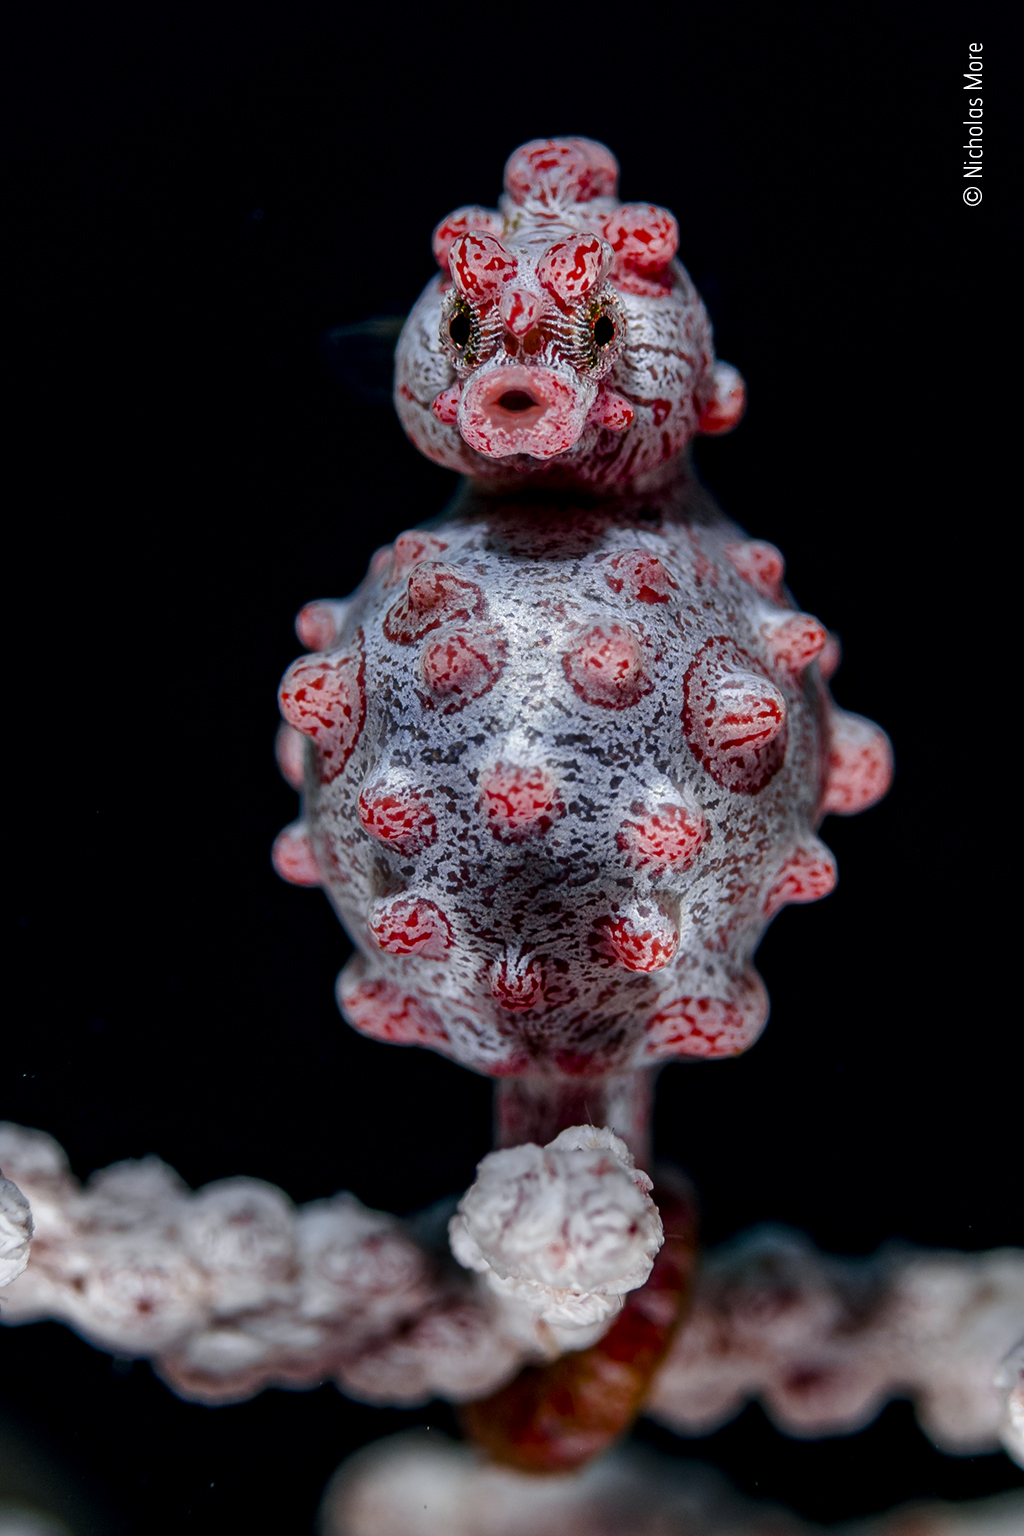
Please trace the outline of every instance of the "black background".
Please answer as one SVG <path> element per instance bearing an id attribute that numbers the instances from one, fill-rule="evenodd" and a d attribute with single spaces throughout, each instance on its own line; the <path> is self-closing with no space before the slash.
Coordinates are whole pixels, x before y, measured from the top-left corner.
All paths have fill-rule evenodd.
<path id="1" fill-rule="evenodd" d="M 993 635 L 1006 537 L 984 470 L 998 400 L 983 355 L 1002 323 L 992 269 L 1008 187 L 993 154 L 978 209 L 961 202 L 962 78 L 971 24 L 931 25 L 928 37 L 863 22 L 859 8 L 697 33 L 678 12 L 506 19 L 416 7 L 375 20 L 306 8 L 148 5 L 122 9 L 37 7 L 21 41 L 10 120 L 16 162 L 8 318 L 10 383 L 26 408 L 8 518 L 9 867 L 17 976 L 3 1035 L 1 1115 L 55 1134 L 81 1176 L 118 1158 L 157 1152 L 194 1184 L 240 1172 L 272 1180 L 300 1202 L 348 1187 L 369 1204 L 406 1213 L 467 1185 L 489 1142 L 489 1084 L 434 1056 L 373 1045 L 341 1024 L 331 987 L 349 946 L 322 897 L 276 881 L 268 847 L 297 804 L 272 765 L 276 680 L 298 650 L 290 621 L 306 599 L 349 592 L 376 546 L 441 509 L 455 478 L 417 458 L 388 409 L 362 403 L 327 374 L 316 345 L 326 326 L 407 309 L 431 273 L 430 228 L 455 205 L 496 198 L 505 156 L 527 137 L 576 132 L 604 139 L 621 159 L 623 196 L 671 206 L 681 223 L 681 251 L 715 320 L 718 351 L 746 375 L 751 410 L 735 436 L 698 446 L 699 469 L 733 517 L 783 549 L 797 599 L 843 636 L 837 700 L 882 722 L 894 740 L 899 774 L 887 802 L 859 819 L 824 824 L 842 879 L 828 902 L 782 912 L 759 951 L 774 1010 L 764 1039 L 736 1063 L 667 1069 L 658 1094 L 657 1147 L 697 1177 L 711 1243 L 764 1219 L 794 1223 L 834 1252 L 867 1253 L 888 1237 L 967 1250 L 1021 1242 L 1011 1013 L 1001 999 L 1005 801 L 1001 660 Z M 117 1365 L 54 1323 L 0 1333 L 0 1405 L 36 1482 L 87 1531 L 308 1531 L 325 1477 L 352 1447 L 414 1420 L 452 1428 L 444 1405 L 413 1415 L 365 1410 L 326 1388 L 214 1411 L 177 1402 L 143 1364 Z M 745 1489 L 830 1521 L 922 1496 L 971 1497 L 1024 1481 L 1003 1456 L 957 1459 L 933 1451 L 900 1403 L 860 1436 L 807 1445 L 775 1434 L 756 1407 L 710 1440 L 684 1443 L 649 1426 L 639 1432 L 667 1449 L 715 1460 Z M 998 140 L 999 50 L 988 44 L 985 128 Z"/>

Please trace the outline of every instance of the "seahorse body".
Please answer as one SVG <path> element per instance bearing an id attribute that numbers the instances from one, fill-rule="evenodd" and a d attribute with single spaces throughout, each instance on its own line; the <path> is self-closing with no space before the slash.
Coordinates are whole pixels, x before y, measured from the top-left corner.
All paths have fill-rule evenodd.
<path id="1" fill-rule="evenodd" d="M 602 145 L 563 139 L 524 146 L 509 161 L 501 213 L 464 208 L 437 227 L 434 246 L 441 268 L 410 316 L 397 352 L 396 403 L 409 436 L 427 455 L 472 477 L 446 515 L 376 554 L 366 579 L 350 601 L 312 603 L 298 617 L 299 634 L 317 652 L 294 663 L 281 685 L 283 770 L 304 790 L 304 819 L 279 837 L 274 860 L 284 877 L 324 887 L 358 950 L 338 981 L 341 1010 L 354 1027 L 380 1040 L 428 1046 L 493 1077 L 597 1078 L 675 1057 L 723 1057 L 745 1050 L 763 1028 L 769 1004 L 751 959 L 768 921 L 785 904 L 826 896 L 835 882 L 834 860 L 815 832 L 826 811 L 855 812 L 885 793 L 892 763 L 880 729 L 834 708 L 824 681 L 838 653 L 823 625 L 795 608 L 783 584 L 783 557 L 727 520 L 691 475 L 684 453 L 696 430 L 727 430 L 743 412 L 744 390 L 736 371 L 714 360 L 707 314 L 675 255 L 676 223 L 664 210 L 615 201 L 615 162 Z"/>

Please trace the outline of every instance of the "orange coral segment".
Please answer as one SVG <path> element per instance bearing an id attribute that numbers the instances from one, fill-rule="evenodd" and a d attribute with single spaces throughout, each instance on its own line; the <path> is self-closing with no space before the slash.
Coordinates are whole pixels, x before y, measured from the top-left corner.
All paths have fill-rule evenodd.
<path id="1" fill-rule="evenodd" d="M 653 1190 L 665 1227 L 665 1241 L 645 1285 L 627 1295 L 624 1308 L 602 1339 L 587 1350 L 568 1353 L 546 1367 L 528 1367 L 496 1395 L 463 1409 L 463 1423 L 469 1435 L 497 1461 L 531 1472 L 569 1471 L 599 1454 L 627 1432 L 641 1407 L 654 1373 L 666 1355 L 676 1328 L 687 1307 L 697 1248 L 697 1211 L 692 1195 L 686 1189 L 661 1186 Z"/>
<path id="2" fill-rule="evenodd" d="M 891 783 L 893 771 L 892 748 L 886 733 L 874 723 L 857 715 L 836 709 L 832 713 L 824 795 L 821 808 L 823 814 L 854 814 L 874 804 L 884 796 Z"/>

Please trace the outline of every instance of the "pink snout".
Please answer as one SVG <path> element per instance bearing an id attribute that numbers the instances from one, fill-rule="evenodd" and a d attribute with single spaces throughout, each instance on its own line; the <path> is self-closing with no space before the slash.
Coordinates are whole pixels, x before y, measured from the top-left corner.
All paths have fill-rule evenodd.
<path id="1" fill-rule="evenodd" d="M 488 457 L 497 458 L 524 453 L 540 460 L 567 451 L 579 438 L 596 393 L 596 385 L 584 383 L 571 374 L 519 364 L 483 367 L 461 391 L 456 422 L 461 435 L 468 445 Z"/>

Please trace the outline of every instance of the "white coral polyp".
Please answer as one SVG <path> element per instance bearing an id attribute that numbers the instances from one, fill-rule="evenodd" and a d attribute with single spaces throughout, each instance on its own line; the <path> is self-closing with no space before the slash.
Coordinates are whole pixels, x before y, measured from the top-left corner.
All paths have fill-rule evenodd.
<path id="1" fill-rule="evenodd" d="M 28 1201 L 17 1186 L 0 1173 L 0 1287 L 6 1286 L 25 1270 L 28 1262 L 30 1245 L 33 1232 L 33 1223 Z"/>
<path id="2" fill-rule="evenodd" d="M 187 1252 L 210 1274 L 214 1314 L 226 1315 L 267 1306 L 270 1302 L 289 1300 L 297 1274 L 294 1208 L 278 1188 L 256 1179 L 234 1177 L 206 1185 L 188 1203 L 183 1212 L 182 1235 Z"/>
<path id="3" fill-rule="evenodd" d="M 590 1327 L 611 1317 L 620 1309 L 624 1295 L 645 1283 L 664 1238 L 660 1215 L 649 1194 L 651 1179 L 635 1167 L 625 1143 L 606 1128 L 570 1127 L 544 1148 L 531 1143 L 489 1154 L 478 1166 L 476 1180 L 462 1200 L 449 1228 L 452 1251 L 462 1265 L 483 1274 L 490 1288 L 502 1298 L 525 1304 L 548 1324 L 559 1327 Z"/>

